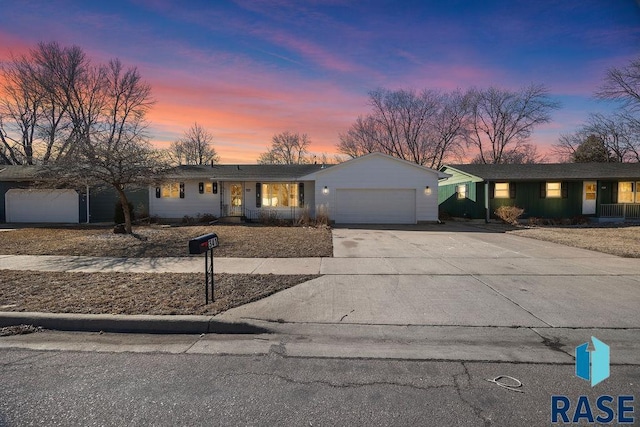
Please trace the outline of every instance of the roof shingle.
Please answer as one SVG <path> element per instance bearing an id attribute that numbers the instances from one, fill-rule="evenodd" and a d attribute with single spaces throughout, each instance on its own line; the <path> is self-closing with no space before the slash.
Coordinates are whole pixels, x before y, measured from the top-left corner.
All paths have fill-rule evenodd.
<path id="1" fill-rule="evenodd" d="M 447 165 L 440 169 L 446 172 L 446 168 L 452 168 L 468 174 L 476 176 L 485 180 L 494 181 L 555 180 L 611 179 L 640 179 L 640 163 L 565 163 L 563 164 L 481 164 Z"/>

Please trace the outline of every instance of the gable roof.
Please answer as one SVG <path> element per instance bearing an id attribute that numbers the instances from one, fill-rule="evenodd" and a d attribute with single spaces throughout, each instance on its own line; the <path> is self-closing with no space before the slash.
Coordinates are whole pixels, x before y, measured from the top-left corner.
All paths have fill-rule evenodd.
<path id="1" fill-rule="evenodd" d="M 256 164 L 234 165 L 225 165 L 215 164 L 212 166 L 206 166 L 186 165 L 176 167 L 168 176 L 169 178 L 180 179 L 207 179 L 251 181 L 256 180 L 298 180 L 304 176 L 327 167 L 326 165 L 314 164 L 298 164 L 294 165 L 272 164 Z"/>
<path id="2" fill-rule="evenodd" d="M 249 181 L 254 180 L 272 180 L 295 181 L 304 176 L 330 166 L 317 164 L 285 165 L 252 165 L 222 165 L 204 166 L 188 165 L 178 166 L 167 175 L 169 179 L 208 179 Z M 8 165 L 0 165 L 0 181 L 35 181 L 41 168 L 37 166 Z"/>
<path id="3" fill-rule="evenodd" d="M 446 165 L 442 167 L 441 171 L 451 170 L 474 176 L 487 181 L 516 181 L 535 180 L 539 181 L 560 180 L 607 179 L 640 179 L 640 163 L 565 163 L 561 164 L 478 164 L 456 165 Z"/>
<path id="4" fill-rule="evenodd" d="M 366 161 L 370 159 L 378 157 L 379 158 L 389 159 L 409 167 L 418 168 L 423 172 L 428 172 L 436 174 L 440 180 L 449 176 L 442 172 L 402 159 L 378 152 L 373 152 L 346 161 L 332 166 L 331 171 L 347 166 L 356 162 Z M 305 179 L 314 180 L 316 174 L 321 174 L 327 171 L 329 168 L 322 168 L 322 169 L 309 174 L 309 176 L 305 176 Z"/>

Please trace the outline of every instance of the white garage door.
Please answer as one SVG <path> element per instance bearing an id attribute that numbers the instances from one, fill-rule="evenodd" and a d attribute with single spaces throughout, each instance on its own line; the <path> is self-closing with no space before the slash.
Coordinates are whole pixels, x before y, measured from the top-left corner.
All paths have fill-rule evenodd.
<path id="1" fill-rule="evenodd" d="M 337 189 L 334 213 L 335 223 L 406 224 L 416 224 L 415 189 Z"/>
<path id="2" fill-rule="evenodd" d="M 6 222 L 11 223 L 23 223 L 27 222 L 40 223 L 79 223 L 79 199 L 76 191 L 67 189 L 62 190 L 50 189 L 9 189 L 5 195 L 5 202 Z"/>

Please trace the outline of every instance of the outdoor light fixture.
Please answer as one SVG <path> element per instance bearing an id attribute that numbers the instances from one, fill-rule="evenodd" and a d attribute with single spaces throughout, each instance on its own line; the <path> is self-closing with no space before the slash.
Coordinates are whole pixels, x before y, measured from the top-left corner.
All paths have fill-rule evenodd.
<path id="1" fill-rule="evenodd" d="M 424 191 L 425 195 L 431 195 L 432 193 L 432 191 L 430 187 L 428 186 L 426 186 Z"/>
<path id="2" fill-rule="evenodd" d="M 329 190 L 327 186 L 324 186 L 322 192 L 325 196 L 326 195 L 329 193 Z"/>

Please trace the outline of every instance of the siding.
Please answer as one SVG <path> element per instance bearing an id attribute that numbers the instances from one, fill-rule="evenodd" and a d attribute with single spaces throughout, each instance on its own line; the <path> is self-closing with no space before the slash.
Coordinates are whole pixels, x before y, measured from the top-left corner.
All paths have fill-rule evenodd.
<path id="1" fill-rule="evenodd" d="M 494 216 L 493 212 L 500 206 L 517 206 L 525 210 L 523 218 L 533 217 L 556 218 L 568 218 L 582 214 L 582 199 L 583 185 L 582 181 L 570 181 L 566 183 L 568 188 L 568 198 L 540 198 L 540 188 L 541 182 L 516 182 L 516 195 L 515 199 L 490 199 L 490 204 L 492 217 Z"/>
<path id="2" fill-rule="evenodd" d="M 463 181 L 456 184 L 441 185 L 438 192 L 439 198 L 439 212 L 445 214 L 455 217 L 466 218 L 485 218 L 484 195 L 484 183 L 480 183 L 469 181 Z M 468 191 L 467 198 L 461 199 L 457 199 L 456 187 L 459 185 L 467 185 Z"/>
<path id="3" fill-rule="evenodd" d="M 119 198 L 114 188 L 103 187 L 102 188 L 90 189 L 89 199 L 90 211 L 90 222 L 94 223 L 99 222 L 114 222 L 115 208 L 116 204 Z M 128 200 L 133 204 L 136 217 L 140 217 L 145 214 L 149 214 L 149 193 L 147 188 L 125 190 Z M 86 201 L 84 194 L 81 200 L 81 204 L 85 204 L 85 206 L 80 209 L 86 211 Z M 81 222 L 86 221 L 86 216 L 82 219 L 81 213 Z"/>
<path id="4" fill-rule="evenodd" d="M 7 191 L 13 188 L 28 188 L 28 183 L 10 182 L 0 182 L 0 222 L 6 222 L 6 212 L 5 199 L 5 195 Z"/>
<path id="5" fill-rule="evenodd" d="M 416 194 L 416 221 L 436 221 L 438 217 L 438 172 L 384 156 L 369 155 L 361 157 L 313 174 L 316 180 L 315 191 L 315 200 L 316 210 L 319 205 L 324 205 L 328 210 L 329 218 L 333 219 L 331 210 L 335 203 L 336 189 L 414 189 Z M 425 194 L 425 186 L 430 186 L 431 194 Z M 329 190 L 329 194 L 323 194 L 323 189 L 326 185 Z"/>
<path id="6" fill-rule="evenodd" d="M 198 183 L 204 180 L 185 180 L 184 198 L 156 198 L 156 186 L 152 186 L 148 188 L 149 206 L 149 212 L 151 216 L 156 216 L 166 219 L 181 219 L 186 215 L 194 217 L 200 214 L 210 214 L 220 217 L 220 182 L 218 185 L 218 194 L 207 193 L 199 194 Z"/>

